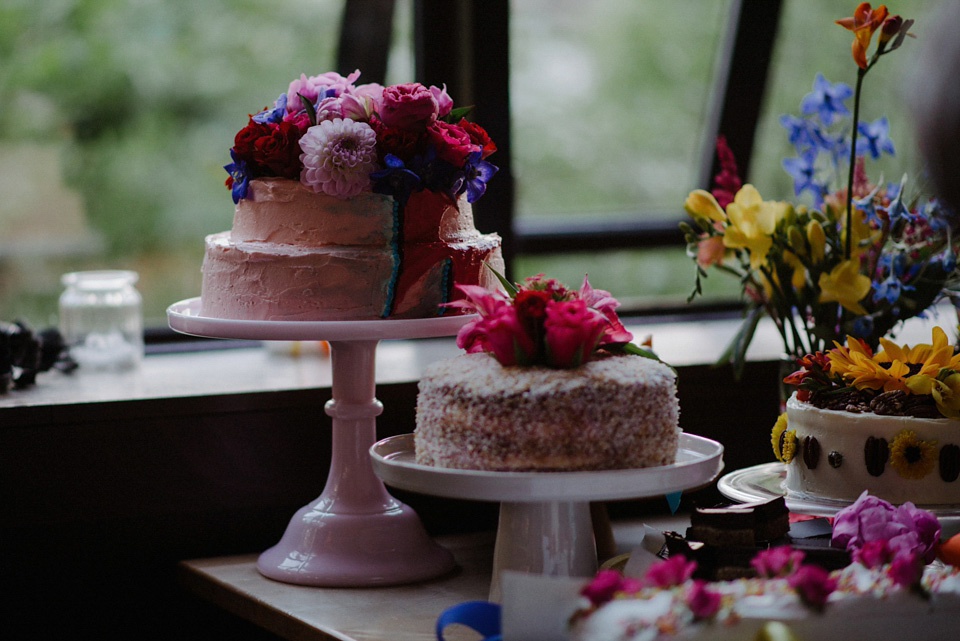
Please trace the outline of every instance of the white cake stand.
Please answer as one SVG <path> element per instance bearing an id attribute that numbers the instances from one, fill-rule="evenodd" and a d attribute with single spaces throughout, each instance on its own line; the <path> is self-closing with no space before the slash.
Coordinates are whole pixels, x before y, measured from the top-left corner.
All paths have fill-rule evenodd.
<path id="1" fill-rule="evenodd" d="M 625 470 L 570 472 L 494 472 L 433 467 L 415 464 L 413 434 L 406 434 L 381 440 L 371 448 L 374 472 L 388 485 L 425 494 L 460 499 L 500 502 L 500 516 L 495 546 L 490 601 L 500 601 L 500 574 L 505 570 L 560 576 L 591 576 L 597 571 L 598 563 L 589 506 L 590 501 L 630 499 L 658 496 L 706 485 L 721 472 L 723 447 L 719 443 L 696 435 L 682 434 L 676 463 L 664 466 Z"/>
<path id="2" fill-rule="evenodd" d="M 311 586 L 350 587 L 403 584 L 434 578 L 454 568 L 453 556 L 428 536 L 417 514 L 409 507 L 393 498 L 373 471 L 368 451 L 376 440 L 376 418 L 384 408 L 375 397 L 375 351 L 380 339 L 410 339 L 453 335 L 474 316 L 462 315 L 420 319 L 321 322 L 297 321 L 242 321 L 199 316 L 199 297 L 174 303 L 167 310 L 169 326 L 179 332 L 203 337 L 258 340 L 326 340 L 330 343 L 333 375 L 332 398 L 325 405 L 325 413 L 332 418 L 332 456 L 325 488 L 317 500 L 301 508 L 292 518 L 280 542 L 260 555 L 257 566 L 262 575 L 284 582 Z"/>

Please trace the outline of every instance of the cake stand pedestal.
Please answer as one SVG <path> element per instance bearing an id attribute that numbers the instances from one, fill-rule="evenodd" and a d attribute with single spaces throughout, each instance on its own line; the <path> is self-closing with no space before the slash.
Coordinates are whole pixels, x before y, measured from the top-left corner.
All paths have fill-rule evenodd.
<path id="1" fill-rule="evenodd" d="M 415 464 L 413 434 L 406 434 L 381 440 L 370 449 L 375 473 L 388 485 L 425 494 L 461 499 L 500 502 L 500 516 L 495 546 L 490 601 L 500 601 L 500 574 L 506 570 L 557 576 L 591 576 L 597 571 L 598 561 L 589 506 L 590 502 L 652 497 L 704 486 L 722 471 L 722 447 L 719 443 L 696 435 L 682 434 L 676 462 L 665 466 L 626 470 L 570 472 L 495 472 L 443 468 Z"/>
<path id="2" fill-rule="evenodd" d="M 324 408 L 332 420 L 332 455 L 326 484 L 320 497 L 296 512 L 278 544 L 259 555 L 257 569 L 266 577 L 287 583 L 332 587 L 356 587 L 405 584 L 437 577 L 455 568 L 452 555 L 429 537 L 414 510 L 390 496 L 381 480 L 373 472 L 369 451 L 376 440 L 376 418 L 384 409 L 375 396 L 375 352 L 380 339 L 411 339 L 454 335 L 472 316 L 461 315 L 421 319 L 317 322 L 301 321 L 244 321 L 199 316 L 199 297 L 172 304 L 168 309 L 168 324 L 178 332 L 204 337 L 261 340 L 324 340 L 330 343 L 333 375 L 332 396 Z"/>

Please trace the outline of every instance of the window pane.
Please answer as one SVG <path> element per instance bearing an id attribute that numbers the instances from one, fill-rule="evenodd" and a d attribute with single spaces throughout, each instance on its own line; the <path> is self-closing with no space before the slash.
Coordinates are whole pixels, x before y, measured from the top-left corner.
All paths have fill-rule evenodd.
<path id="1" fill-rule="evenodd" d="M 514 164 L 517 180 L 517 216 L 522 217 L 556 217 L 589 214 L 614 217 L 635 216 L 638 210 L 677 212 L 697 175 L 703 141 L 702 125 L 708 113 L 716 53 L 727 25 L 730 3 L 711 0 L 658 0 L 639 2 L 619 0 L 516 0 L 511 3 L 511 100 Z"/>

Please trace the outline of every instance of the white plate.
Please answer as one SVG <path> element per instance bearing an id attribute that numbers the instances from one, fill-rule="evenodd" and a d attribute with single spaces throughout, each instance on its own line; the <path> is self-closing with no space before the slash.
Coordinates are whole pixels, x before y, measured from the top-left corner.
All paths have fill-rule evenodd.
<path id="1" fill-rule="evenodd" d="M 413 434 L 404 434 L 379 441 L 371 447 L 371 458 L 375 472 L 387 485 L 431 495 L 472 500 L 520 502 L 617 500 L 651 497 L 702 486 L 713 480 L 722 471 L 722 444 L 693 434 L 681 434 L 676 463 L 664 466 L 625 470 L 567 472 L 497 472 L 443 468 L 415 464 Z"/>
<path id="2" fill-rule="evenodd" d="M 793 513 L 817 516 L 832 516 L 852 502 L 816 498 L 787 492 L 783 486 L 786 475 L 786 466 L 779 462 L 771 462 L 737 470 L 729 473 L 719 479 L 717 485 L 719 491 L 729 499 L 740 502 L 750 502 L 770 499 L 783 496 L 787 507 Z M 932 507 L 923 508 L 939 517 L 960 517 L 960 506 L 954 508 Z"/>
<path id="3" fill-rule="evenodd" d="M 254 340 L 373 340 L 425 338 L 456 335 L 461 327 L 477 315 L 457 315 L 418 319 L 393 319 L 350 321 L 262 321 L 213 318 L 200 316 L 200 298 L 196 297 L 171 304 L 167 310 L 168 322 L 171 328 L 181 333 L 203 337 Z"/>

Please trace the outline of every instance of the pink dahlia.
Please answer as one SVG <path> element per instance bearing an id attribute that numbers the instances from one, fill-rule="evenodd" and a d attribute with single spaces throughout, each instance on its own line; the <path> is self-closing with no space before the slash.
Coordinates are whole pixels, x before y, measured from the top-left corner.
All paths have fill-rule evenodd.
<path id="1" fill-rule="evenodd" d="M 309 128 L 300 139 L 300 146 L 303 152 L 300 156 L 303 167 L 300 176 L 301 183 L 318 193 L 323 193 L 343 199 L 349 198 L 369 189 L 371 185 L 370 173 L 377 170 L 376 134 L 368 124 L 347 119 L 335 118 Z"/>

